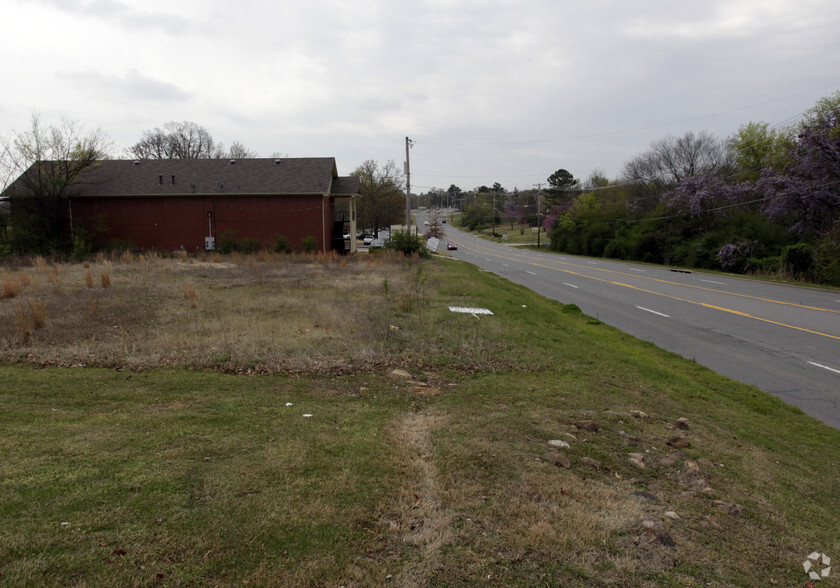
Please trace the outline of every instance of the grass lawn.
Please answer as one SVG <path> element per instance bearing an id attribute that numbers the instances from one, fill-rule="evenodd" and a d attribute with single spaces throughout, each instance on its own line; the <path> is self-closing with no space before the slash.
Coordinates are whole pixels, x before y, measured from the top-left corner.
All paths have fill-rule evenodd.
<path id="1" fill-rule="evenodd" d="M 803 563 L 813 551 L 840 558 L 840 433 L 770 396 L 621 333 L 566 306 L 452 259 L 412 260 L 382 253 L 351 258 L 270 255 L 171 259 L 132 256 L 56 265 L 41 259 L 0 269 L 0 586 L 190 585 L 463 586 L 806 586 Z M 489 307 L 493 316 L 451 313 L 448 306 Z"/>

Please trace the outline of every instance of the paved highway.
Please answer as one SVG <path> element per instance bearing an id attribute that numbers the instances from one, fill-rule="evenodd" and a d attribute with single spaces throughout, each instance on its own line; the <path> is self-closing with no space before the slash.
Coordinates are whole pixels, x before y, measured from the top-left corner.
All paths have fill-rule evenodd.
<path id="1" fill-rule="evenodd" d="M 829 425 L 840 428 L 840 291 L 828 291 L 697 272 L 677 272 L 664 267 L 517 249 L 483 240 L 446 225 L 446 236 L 441 242 L 456 241 L 460 249 L 448 253 L 458 258 L 495 273 L 553 299 L 580 307 L 584 313 L 739 381 L 753 385 L 792 404 Z"/>

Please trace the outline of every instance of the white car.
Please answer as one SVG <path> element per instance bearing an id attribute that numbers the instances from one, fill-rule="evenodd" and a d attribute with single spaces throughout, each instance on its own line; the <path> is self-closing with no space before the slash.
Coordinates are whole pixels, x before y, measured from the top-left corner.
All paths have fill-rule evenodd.
<path id="1" fill-rule="evenodd" d="M 363 240 L 364 245 L 368 245 L 369 246 L 374 239 L 374 237 L 370 236 L 366 236 Z"/>

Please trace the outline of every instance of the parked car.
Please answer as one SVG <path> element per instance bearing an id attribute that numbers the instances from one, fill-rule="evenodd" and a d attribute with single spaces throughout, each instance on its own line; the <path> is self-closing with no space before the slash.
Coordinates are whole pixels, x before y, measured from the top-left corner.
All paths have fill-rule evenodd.
<path id="1" fill-rule="evenodd" d="M 447 250 L 456 250 L 458 249 L 457 244 L 452 242 L 448 242 L 447 245 Z"/>
<path id="2" fill-rule="evenodd" d="M 368 245 L 369 246 L 374 239 L 374 237 L 370 235 L 366 235 L 363 239 L 363 241 L 364 245 Z"/>
<path id="3" fill-rule="evenodd" d="M 372 249 L 380 248 L 384 248 L 385 244 L 385 240 L 381 238 L 376 238 L 378 239 L 372 239 L 370 243 L 369 244 L 369 248 Z"/>

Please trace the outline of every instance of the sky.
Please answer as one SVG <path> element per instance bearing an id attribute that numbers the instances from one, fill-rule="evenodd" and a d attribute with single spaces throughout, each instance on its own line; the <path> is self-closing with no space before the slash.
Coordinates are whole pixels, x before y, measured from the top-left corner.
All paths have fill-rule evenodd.
<path id="1" fill-rule="evenodd" d="M 70 118 L 88 130 L 100 129 L 114 142 L 113 157 L 120 157 L 148 131 L 172 121 L 190 121 L 205 127 L 218 143 L 239 142 L 262 157 L 335 157 L 340 175 L 347 175 L 366 160 L 404 164 L 408 136 L 412 193 L 455 185 L 465 190 L 498 182 L 507 190 L 533 188 L 561 168 L 583 180 L 595 171 L 610 179 L 619 178 L 624 164 L 662 137 L 706 130 L 724 139 L 749 122 L 765 122 L 776 128 L 796 121 L 821 98 L 840 92 L 840 1 L 831 0 L 412 0 L 0 0 L 0 80 L 0 135 L 26 131 L 34 114 L 46 125 Z"/>

